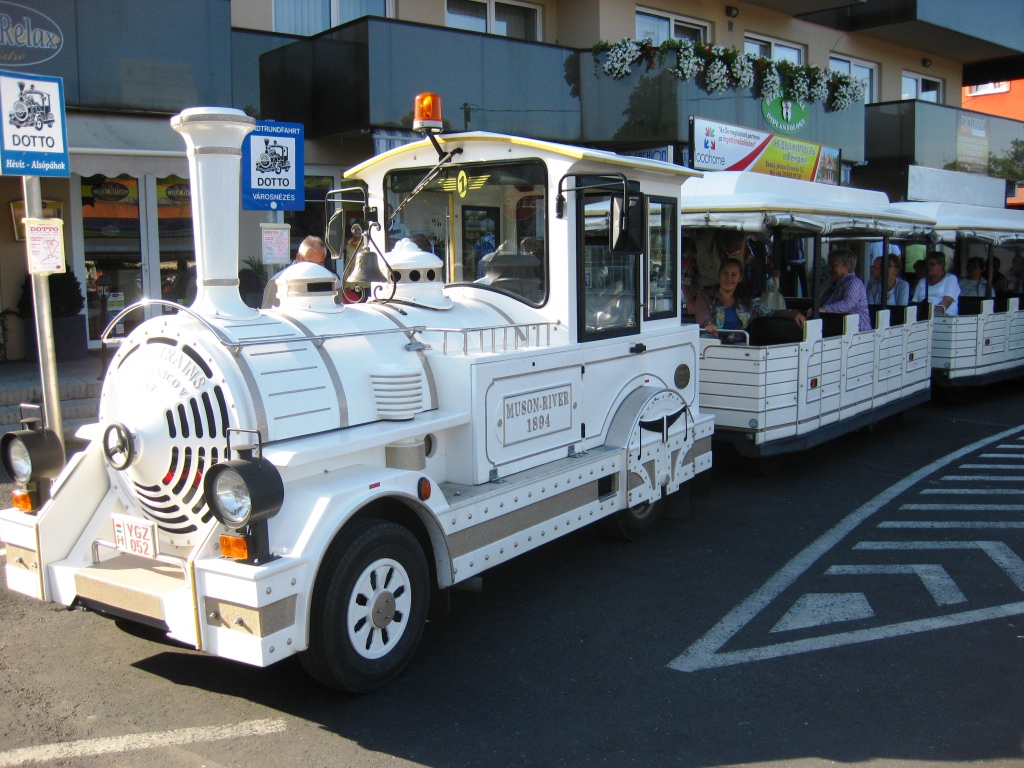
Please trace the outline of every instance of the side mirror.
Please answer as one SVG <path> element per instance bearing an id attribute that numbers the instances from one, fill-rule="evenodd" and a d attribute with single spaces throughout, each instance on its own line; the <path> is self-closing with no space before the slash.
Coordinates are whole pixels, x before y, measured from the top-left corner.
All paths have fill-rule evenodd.
<path id="1" fill-rule="evenodd" d="M 623 200 L 619 197 L 611 197 L 610 248 L 613 253 L 637 253 L 643 249 L 642 242 L 643 238 L 642 217 L 643 206 L 640 198 L 636 198 Z"/>

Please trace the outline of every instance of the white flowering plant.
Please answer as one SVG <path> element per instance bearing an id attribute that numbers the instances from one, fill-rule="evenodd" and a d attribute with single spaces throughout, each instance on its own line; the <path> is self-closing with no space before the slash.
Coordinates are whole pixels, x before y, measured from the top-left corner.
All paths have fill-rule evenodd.
<path id="1" fill-rule="evenodd" d="M 624 39 L 616 43 L 600 42 L 592 47 L 596 77 L 602 73 L 617 80 L 629 77 L 635 66 L 642 65 L 647 72 L 675 59 L 668 71 L 682 82 L 694 80 L 708 93 L 717 93 L 730 89 L 743 90 L 752 89 L 757 97 L 771 101 L 780 96 L 798 101 L 822 103 L 826 111 L 843 111 L 864 98 L 864 83 L 843 73 L 745 54 L 736 49 L 708 45 L 699 41 L 672 39 L 655 46 L 651 39 L 636 40 Z"/>

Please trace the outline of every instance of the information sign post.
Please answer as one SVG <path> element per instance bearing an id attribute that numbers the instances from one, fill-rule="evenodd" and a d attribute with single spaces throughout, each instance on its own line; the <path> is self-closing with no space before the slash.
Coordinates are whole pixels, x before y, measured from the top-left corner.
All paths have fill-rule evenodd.
<path id="1" fill-rule="evenodd" d="M 40 176 L 66 177 L 70 175 L 66 131 L 63 85 L 61 78 L 0 71 L 0 115 L 10 116 L 4 121 L 0 146 L 0 175 L 22 176 L 26 221 L 43 219 Z M 63 238 L 56 247 L 45 232 L 35 237 L 26 237 L 26 255 L 31 276 L 45 420 L 46 426 L 53 430 L 64 445 L 54 345 L 48 274 L 64 271 Z"/>

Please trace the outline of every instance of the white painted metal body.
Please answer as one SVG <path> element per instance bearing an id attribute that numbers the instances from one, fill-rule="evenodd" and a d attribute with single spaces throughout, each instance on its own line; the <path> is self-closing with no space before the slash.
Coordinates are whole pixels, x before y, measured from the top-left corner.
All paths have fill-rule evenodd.
<path id="1" fill-rule="evenodd" d="M 220 656 L 264 666 L 307 648 L 313 586 L 330 545 L 353 517 L 391 510 L 418 532 L 438 587 L 445 588 L 604 516 L 662 498 L 711 465 L 712 419 L 698 405 L 698 331 L 675 316 L 644 322 L 632 334 L 580 343 L 576 319 L 575 208 L 560 219 L 554 212 L 553 184 L 566 173 L 622 172 L 645 193 L 678 199 L 679 179 L 692 172 L 652 162 L 506 137 L 468 135 L 441 139 L 462 149 L 457 164 L 538 157 L 547 167 L 548 301 L 537 307 L 485 287 L 414 287 L 398 292 L 399 301 L 335 306 L 333 275 L 313 264 L 297 264 L 286 270 L 280 308 L 250 311 L 234 297 L 221 302 L 237 264 L 237 242 L 210 247 L 197 239 L 199 282 L 207 288 L 191 310 L 145 322 L 126 339 L 110 364 L 101 399 L 100 423 L 79 432 L 93 442 L 66 467 L 49 502 L 36 514 L 0 510 L 0 537 L 22 560 L 7 559 L 8 587 L 61 605 L 79 604 L 161 626 L 174 638 Z M 223 531 L 202 495 L 202 476 L 210 466 L 224 460 L 228 427 L 258 431 L 266 458 L 278 469 L 285 487 L 284 506 L 269 522 L 270 549 L 278 559 L 255 566 L 222 557 L 217 546 Z M 426 142 L 382 156 L 351 172 L 369 186 L 371 204 L 384 209 L 380 190 L 388 170 L 433 165 L 437 158 Z M 115 512 L 156 524 L 161 560 L 153 561 L 116 551 L 111 517 Z M 138 452 L 128 469 L 116 470 L 105 461 L 99 434 L 114 421 L 129 426 Z M 237 186 L 203 202 L 208 214 L 199 230 L 209 237 L 237 205 Z M 244 119 L 227 110 L 203 124 L 203 130 Z M 203 163 L 202 130 L 190 139 L 191 161 Z M 193 184 L 205 176 L 193 167 Z"/>
<path id="2" fill-rule="evenodd" d="M 873 329 L 860 332 L 857 315 L 846 315 L 841 334 L 824 337 L 821 319 L 807 321 L 803 341 L 766 346 L 728 345 L 710 337 L 701 340 L 700 393 L 702 407 L 716 417 L 716 439 L 731 440 L 743 454 L 762 455 L 804 448 L 928 398 L 930 367 L 930 324 L 928 318 L 917 319 L 911 307 L 903 324 L 891 324 L 892 310 L 876 312 Z M 892 207 L 883 193 L 812 183 L 745 172 L 720 172 L 684 182 L 682 224 L 691 234 L 706 230 L 729 230 L 767 237 L 777 230 L 805 237 L 845 238 L 919 235 L 929 231 L 931 222 L 925 215 Z"/>

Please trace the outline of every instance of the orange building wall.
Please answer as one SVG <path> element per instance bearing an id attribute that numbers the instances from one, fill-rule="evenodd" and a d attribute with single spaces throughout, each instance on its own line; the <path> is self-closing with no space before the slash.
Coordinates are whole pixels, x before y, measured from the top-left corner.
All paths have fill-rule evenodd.
<path id="1" fill-rule="evenodd" d="M 1001 93 L 996 93 L 974 96 L 969 95 L 967 86 L 962 89 L 962 108 L 1021 121 L 1024 121 L 1024 80 L 1009 81 L 1009 91 Z"/>

